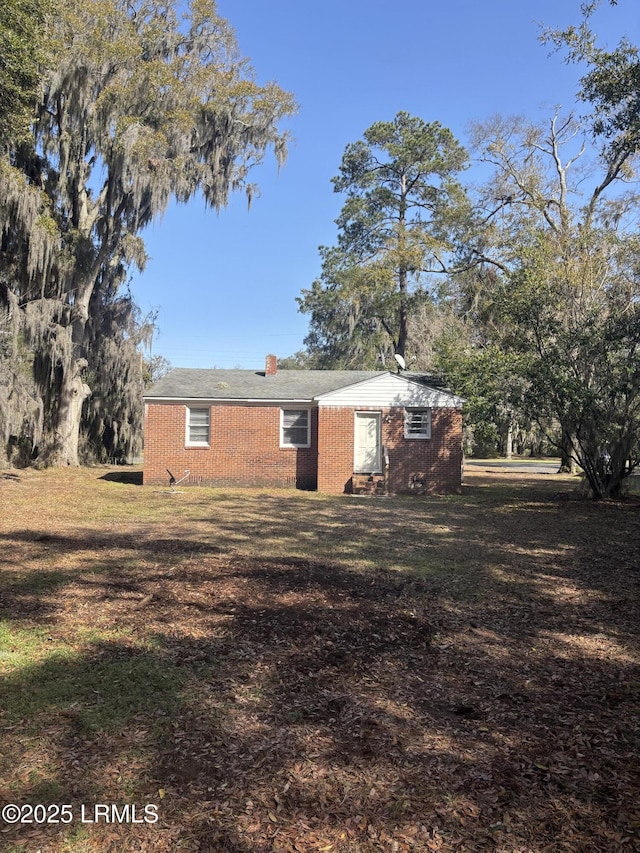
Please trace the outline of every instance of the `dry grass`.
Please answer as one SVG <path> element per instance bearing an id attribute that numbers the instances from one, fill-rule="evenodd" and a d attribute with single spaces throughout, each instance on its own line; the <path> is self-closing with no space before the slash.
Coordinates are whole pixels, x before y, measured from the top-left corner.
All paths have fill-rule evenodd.
<path id="1" fill-rule="evenodd" d="M 0 474 L 0 638 L 1 714 L 0 803 L 70 803 L 75 816 L 71 825 L 0 826 L 0 850 L 16 853 L 94 853 L 132 851 L 249 853 L 329 850 L 341 853 L 384 851 L 610 851 L 640 849 L 638 640 L 639 528 L 638 503 L 599 505 L 578 498 L 568 477 L 470 473 L 462 495 L 444 498 L 368 500 L 289 492 L 143 489 L 120 478 L 117 468 Z M 79 804 L 158 804 L 157 824 L 82 823 Z"/>

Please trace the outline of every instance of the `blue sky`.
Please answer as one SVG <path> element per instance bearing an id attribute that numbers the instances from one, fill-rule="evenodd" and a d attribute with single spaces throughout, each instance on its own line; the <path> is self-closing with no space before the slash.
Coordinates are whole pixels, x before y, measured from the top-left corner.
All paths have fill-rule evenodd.
<path id="1" fill-rule="evenodd" d="M 326 0 L 315 4 L 286 0 L 218 0 L 219 11 L 234 27 L 241 52 L 250 59 L 259 82 L 274 80 L 293 93 L 301 109 L 287 124 L 294 138 L 286 165 L 278 172 L 273 156 L 252 174 L 262 193 L 247 211 L 245 196 L 237 195 L 223 212 L 206 211 L 199 200 L 173 207 L 144 234 L 150 260 L 143 274 L 133 276 L 132 293 L 143 311 L 157 310 L 159 331 L 152 349 L 178 367 L 261 367 L 268 352 L 283 357 L 301 349 L 309 320 L 298 312 L 295 297 L 320 274 L 318 245 L 333 245 L 337 233 L 334 221 L 344 201 L 329 182 L 337 172 L 346 144 L 357 140 L 374 121 L 391 120 L 401 110 L 448 127 L 464 145 L 469 121 L 516 113 L 541 122 L 558 107 L 572 108 L 580 71 L 539 43 L 540 25 L 562 27 L 579 21 L 580 0 Z M 640 4 L 635 0 L 620 0 L 615 9 L 603 4 L 594 23 L 601 39 L 612 47 L 623 34 L 640 43 Z"/>

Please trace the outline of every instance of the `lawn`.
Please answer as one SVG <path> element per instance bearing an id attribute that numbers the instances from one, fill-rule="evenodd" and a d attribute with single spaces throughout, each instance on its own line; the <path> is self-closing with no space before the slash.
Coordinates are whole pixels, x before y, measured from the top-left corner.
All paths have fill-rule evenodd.
<path id="1" fill-rule="evenodd" d="M 115 853 L 148 851 L 200 853 L 470 851 L 620 851 L 640 849 L 640 612 L 640 502 L 594 504 L 580 496 L 572 477 L 467 471 L 463 494 L 449 497 L 365 499 L 279 491 L 143 488 L 112 467 L 80 470 L 0 472 L 0 804 L 16 803 L 29 824 L 0 823 L 2 853 Z"/>

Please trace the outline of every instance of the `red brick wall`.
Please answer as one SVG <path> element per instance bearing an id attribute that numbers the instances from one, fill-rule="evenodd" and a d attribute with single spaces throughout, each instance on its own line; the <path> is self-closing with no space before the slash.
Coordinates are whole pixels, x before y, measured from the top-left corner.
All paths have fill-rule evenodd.
<path id="1" fill-rule="evenodd" d="M 431 439 L 404 439 L 404 409 L 376 409 L 382 412 L 382 441 L 389 454 L 389 473 L 388 488 L 390 493 L 404 493 L 416 490 L 437 493 L 455 492 L 461 487 L 462 440 L 462 419 L 460 411 L 452 408 L 433 408 L 432 413 Z M 354 461 L 354 421 L 356 408 L 322 407 L 319 412 L 318 467 L 318 490 L 331 493 L 350 492 Z M 367 411 L 376 411 L 374 406 Z"/>
<path id="2" fill-rule="evenodd" d="M 383 414 L 383 442 L 388 449 L 389 461 L 389 490 L 393 493 L 406 493 L 416 489 L 430 493 L 448 493 L 458 491 L 461 486 L 462 460 L 462 416 L 460 411 L 452 408 L 433 408 L 431 414 L 431 439 L 404 439 L 404 411 L 392 410 Z M 387 414 L 390 419 L 385 423 Z"/>
<path id="3" fill-rule="evenodd" d="M 147 403 L 145 419 L 144 484 L 168 484 L 167 467 L 179 480 L 187 469 L 191 470 L 187 485 L 263 485 L 314 488 L 316 484 L 317 442 L 317 412 L 312 411 L 311 449 L 280 448 L 280 407 L 219 404 L 211 406 L 209 447 L 185 447 L 186 409 L 185 404 Z"/>
<path id="4" fill-rule="evenodd" d="M 350 491 L 354 462 L 354 422 L 356 409 L 349 407 L 326 407 L 312 411 L 312 446 L 308 449 L 280 449 L 280 407 L 220 404 L 211 406 L 210 447 L 185 447 L 186 406 L 182 404 L 148 403 L 145 421 L 144 484 L 168 484 L 167 468 L 180 480 L 186 468 L 190 470 L 188 484 L 246 486 L 259 485 L 313 488 L 317 485 L 318 491 L 339 494 Z M 460 410 L 433 408 L 432 413 L 431 439 L 404 439 L 404 410 L 382 408 L 382 440 L 389 454 L 389 492 L 395 493 L 419 491 L 447 493 L 459 490 L 461 482 L 462 442 L 462 419 Z"/>
<path id="5" fill-rule="evenodd" d="M 354 409 L 350 407 L 321 407 L 318 414 L 318 491 L 339 494 L 351 491 L 351 478 L 353 473 L 354 459 Z"/>

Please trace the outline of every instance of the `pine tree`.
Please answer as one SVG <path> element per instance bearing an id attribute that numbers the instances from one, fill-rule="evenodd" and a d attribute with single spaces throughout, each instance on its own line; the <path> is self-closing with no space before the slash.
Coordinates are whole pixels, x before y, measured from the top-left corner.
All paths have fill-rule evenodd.
<path id="1" fill-rule="evenodd" d="M 365 132 L 363 139 L 346 147 L 338 176 L 333 179 L 334 190 L 347 196 L 337 223 L 339 231 L 337 247 L 322 247 L 322 276 L 299 298 L 300 310 L 311 315 L 310 332 L 306 347 L 326 366 L 376 367 L 394 354 L 406 355 L 410 313 L 427 296 L 424 276 L 447 270 L 446 258 L 456 249 L 451 237 L 469 214 L 467 198 L 456 177 L 467 165 L 467 154 L 448 129 L 400 111 L 392 122 L 376 122 Z"/>

